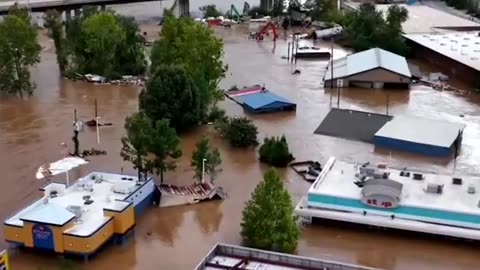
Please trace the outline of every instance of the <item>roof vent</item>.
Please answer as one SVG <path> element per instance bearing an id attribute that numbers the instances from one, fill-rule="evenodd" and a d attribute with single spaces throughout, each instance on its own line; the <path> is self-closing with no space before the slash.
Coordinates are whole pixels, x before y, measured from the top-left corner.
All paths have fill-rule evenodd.
<path id="1" fill-rule="evenodd" d="M 423 174 L 417 173 L 413 173 L 413 179 L 416 180 L 423 180 L 424 178 Z"/>
<path id="2" fill-rule="evenodd" d="M 447 44 L 445 43 L 440 43 L 441 46 L 445 46 Z"/>
<path id="3" fill-rule="evenodd" d="M 470 40 L 470 38 L 469 37 L 465 37 L 464 40 Z"/>
<path id="4" fill-rule="evenodd" d="M 467 44 L 463 44 L 462 47 L 467 47 L 468 45 Z"/>
<path id="5" fill-rule="evenodd" d="M 462 185 L 462 178 L 458 178 L 454 177 L 453 179 L 452 177 L 452 183 L 455 185 Z"/>
<path id="6" fill-rule="evenodd" d="M 428 183 L 426 186 L 425 192 L 427 193 L 440 194 L 443 192 L 443 185 L 441 185 L 434 183 Z"/>
<path id="7" fill-rule="evenodd" d="M 471 60 L 478 60 L 478 57 L 471 57 Z"/>
<path id="8" fill-rule="evenodd" d="M 400 176 L 406 177 L 410 177 L 410 172 L 406 171 L 401 171 L 400 174 Z"/>
<path id="9" fill-rule="evenodd" d="M 474 49 L 474 52 L 480 52 L 480 49 Z"/>
<path id="10" fill-rule="evenodd" d="M 471 185 L 469 185 L 467 189 L 467 193 L 470 194 L 475 194 L 476 192 L 475 186 Z"/>

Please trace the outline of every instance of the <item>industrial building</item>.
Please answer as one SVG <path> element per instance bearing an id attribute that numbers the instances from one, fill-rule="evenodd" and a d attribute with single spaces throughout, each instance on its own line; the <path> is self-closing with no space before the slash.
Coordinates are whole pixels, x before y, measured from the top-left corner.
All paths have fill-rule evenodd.
<path id="1" fill-rule="evenodd" d="M 220 244 L 216 244 L 214 247 L 194 270 L 214 270 L 229 269 L 234 270 L 239 269 L 264 270 L 268 269 L 273 270 L 346 270 L 375 270 L 375 268 L 363 267 L 358 265 L 346 264 L 338 262 L 304 257 L 255 249 L 232 245 Z"/>
<path id="2" fill-rule="evenodd" d="M 296 110 L 296 104 L 290 101 L 285 98 L 280 96 L 261 86 L 256 86 L 252 87 L 246 88 L 239 90 L 227 91 L 225 95 L 243 107 L 247 112 L 256 114 L 257 113 L 273 112 L 284 111 L 291 111 Z"/>
<path id="3" fill-rule="evenodd" d="M 440 33 L 418 34 L 406 34 L 404 35 L 415 57 L 422 58 L 442 68 L 443 72 L 447 73 L 450 77 L 461 80 L 473 86 L 477 86 L 480 82 L 480 32 L 456 32 Z"/>
<path id="4" fill-rule="evenodd" d="M 328 67 L 324 79 L 324 87 L 352 87 L 375 88 L 401 88 L 408 89 L 411 82 L 411 75 L 408 64 L 405 58 L 403 57 L 379 48 L 375 48 L 346 56 L 342 58 L 333 60 L 333 73 L 332 70 L 332 61 Z"/>
<path id="5" fill-rule="evenodd" d="M 442 121 L 425 119 L 414 117 L 397 116 L 385 124 L 374 136 L 374 143 L 376 147 L 380 147 L 409 152 L 431 156 L 446 157 L 459 150 L 465 124 L 453 123 Z"/>

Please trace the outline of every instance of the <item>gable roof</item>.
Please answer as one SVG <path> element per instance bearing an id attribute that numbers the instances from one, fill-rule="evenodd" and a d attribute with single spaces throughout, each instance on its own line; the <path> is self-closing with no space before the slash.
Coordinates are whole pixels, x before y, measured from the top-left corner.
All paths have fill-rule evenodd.
<path id="1" fill-rule="evenodd" d="M 240 101 L 244 104 L 254 109 L 258 109 L 276 102 L 279 102 L 284 103 L 290 105 L 295 105 L 295 104 L 288 100 L 269 91 L 265 91 L 267 92 L 261 92 L 253 94 L 246 95 L 239 97 L 237 97 L 237 99 L 241 99 Z"/>
<path id="2" fill-rule="evenodd" d="M 379 48 L 373 48 L 368 50 L 353 54 L 347 56 L 333 61 L 334 70 L 333 78 L 340 78 L 357 74 L 377 68 L 381 68 L 407 77 L 411 77 L 410 69 L 406 60 L 404 57 Z M 327 71 L 325 75 L 325 80 L 330 80 L 332 76 L 330 71 Z"/>

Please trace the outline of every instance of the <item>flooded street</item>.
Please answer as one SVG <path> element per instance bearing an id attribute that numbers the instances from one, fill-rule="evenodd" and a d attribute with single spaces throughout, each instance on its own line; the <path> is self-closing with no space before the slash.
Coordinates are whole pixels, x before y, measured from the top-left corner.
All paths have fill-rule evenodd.
<path id="1" fill-rule="evenodd" d="M 42 36 L 44 51 L 41 62 L 32 74 L 37 86 L 34 97 L 24 100 L 0 98 L 0 169 L 3 173 L 0 192 L 0 218 L 4 219 L 40 196 L 37 189 L 45 184 L 45 180 L 36 180 L 34 174 L 41 164 L 60 158 L 62 149 L 59 143 L 66 142 L 71 149 L 73 111 L 77 108 L 79 119 L 90 120 L 94 115 L 94 99 L 98 100 L 99 114 L 105 122 L 112 122 L 114 126 L 101 128 L 101 145 L 97 146 L 95 130 L 87 128 L 80 136 L 81 149 L 96 148 L 109 151 L 107 156 L 93 157 L 89 165 L 72 171 L 70 178 L 78 177 L 92 170 L 120 172 L 122 166 L 126 172 L 135 173 L 130 164 L 124 163 L 119 156 L 125 116 L 137 110 L 138 88 L 127 86 L 97 86 L 80 82 L 63 81 L 59 78 L 53 43 Z M 240 150 L 231 148 L 216 136 L 211 127 L 204 126 L 182 137 L 183 154 L 176 171 L 168 174 L 167 183 L 185 184 L 193 182 L 193 172 L 190 168 L 190 158 L 196 142 L 204 135 L 210 136 L 222 154 L 223 170 L 217 181 L 230 196 L 223 202 L 210 202 L 192 206 L 152 209 L 139 219 L 134 236 L 125 246 L 109 246 L 83 268 L 91 270 L 113 269 L 138 270 L 166 269 L 171 270 L 190 270 L 218 242 L 240 244 L 240 222 L 242 209 L 266 168 L 258 162 L 255 150 Z M 239 34 L 230 29 L 219 29 L 219 34 L 225 41 L 225 59 L 229 66 L 228 74 L 221 84 L 223 88 L 264 83 L 267 88 L 296 102 L 297 112 L 250 116 L 258 127 L 260 141 L 264 136 L 285 135 L 297 160 L 317 160 L 323 163 L 331 156 L 350 161 L 386 161 L 393 165 L 411 166 L 451 174 L 454 166 L 452 161 L 418 157 L 414 155 L 376 151 L 374 145 L 312 134 L 330 109 L 330 93 L 324 90 L 322 80 L 327 62 L 309 61 L 297 61 L 297 67 L 302 74 L 292 75 L 294 66 L 282 58 L 287 52 L 287 41 L 279 40 L 275 45 L 268 37 L 261 43 L 247 39 L 246 35 Z M 364 231 L 328 226 L 315 226 L 303 228 L 297 254 L 390 269 L 478 269 L 478 245 L 393 234 L 377 231 Z M 389 114 L 404 114 L 466 123 L 461 153 L 456 165 L 456 172 L 463 174 L 479 174 L 480 148 L 480 98 L 476 95 L 461 97 L 415 85 L 410 91 L 390 91 Z M 381 90 L 346 89 L 341 92 L 340 107 L 384 113 L 386 109 L 386 92 Z M 35 269 L 39 266 L 56 267 L 59 258 L 21 252 L 11 255 L 12 269 L 19 270 Z M 310 185 L 287 168 L 280 172 L 296 203 L 306 192 Z M 243 115 L 243 109 L 228 99 L 219 104 L 231 115 Z M 345 55 L 343 50 L 335 48 L 335 58 Z M 322 47 L 329 48 L 329 43 L 318 43 Z M 332 105 L 338 103 L 335 91 Z M 0 248 L 7 247 L 2 241 Z"/>

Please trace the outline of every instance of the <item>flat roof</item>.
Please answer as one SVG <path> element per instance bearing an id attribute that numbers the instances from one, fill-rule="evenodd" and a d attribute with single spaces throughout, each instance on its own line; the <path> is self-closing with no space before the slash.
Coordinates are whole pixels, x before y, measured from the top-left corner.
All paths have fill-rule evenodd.
<path id="1" fill-rule="evenodd" d="M 480 198 L 478 192 L 480 189 L 480 177 L 462 177 L 463 185 L 454 185 L 452 182 L 452 176 L 436 174 L 427 172 L 421 172 L 425 179 L 420 181 L 412 179 L 412 176 L 408 177 L 400 176 L 400 173 L 403 169 L 412 173 L 419 171 L 406 168 L 399 169 L 393 168 L 388 168 L 383 171 L 390 172 L 389 179 L 402 183 L 403 187 L 400 199 L 400 205 L 405 206 L 469 214 L 480 215 L 480 209 L 478 205 Z M 323 177 L 319 177 L 310 188 L 308 194 L 315 194 L 339 197 L 340 198 L 360 200 L 362 198 L 361 189 L 353 183 L 358 180 L 355 176 L 356 172 L 355 166 L 360 164 L 349 163 L 331 158 L 325 167 Z M 424 190 L 426 183 L 433 183 L 443 185 L 443 194 L 427 193 Z M 467 190 L 468 186 L 472 186 L 476 189 L 477 193 L 468 195 Z"/>
<path id="2" fill-rule="evenodd" d="M 428 33 L 441 30 L 438 27 L 480 27 L 480 24 L 473 21 L 462 18 L 427 6 L 418 4 L 419 5 L 410 5 L 402 4 L 398 6 L 404 7 L 408 10 L 409 14 L 408 20 L 402 24 L 403 32 L 407 34 L 416 33 Z M 388 9 L 391 5 L 376 5 L 377 10 L 383 11 L 385 16 Z"/>
<path id="3" fill-rule="evenodd" d="M 379 269 L 366 267 L 338 262 L 298 256 L 256 249 L 233 245 L 221 244 L 217 244 L 194 270 L 209 270 L 232 269 L 265 270 L 320 270 L 331 269 L 354 270 L 381 270 Z"/>
<path id="4" fill-rule="evenodd" d="M 422 144 L 444 147 L 448 148 L 453 144 L 466 125 L 459 123 L 453 123 L 445 121 L 420 118 L 416 117 L 400 116 L 396 116 L 375 133 L 375 137 L 383 137 Z"/>
<path id="5" fill-rule="evenodd" d="M 381 68 L 407 77 L 411 77 L 410 69 L 406 60 L 405 57 L 401 56 L 379 48 L 372 48 L 364 51 L 348 55 L 340 59 L 333 60 L 333 78 L 341 78 L 365 72 L 377 68 Z M 332 72 L 328 70 L 325 74 L 325 80 L 330 80 L 332 76 Z M 326 67 L 330 69 L 330 65 Z"/>
<path id="6" fill-rule="evenodd" d="M 480 31 L 473 32 L 454 32 L 442 33 L 420 34 L 405 34 L 404 37 L 429 49 L 479 71 L 480 71 L 480 37 L 479 35 Z"/>
<path id="7" fill-rule="evenodd" d="M 108 217 L 104 216 L 103 210 L 118 211 L 122 211 L 132 203 L 125 201 L 127 197 L 138 189 L 143 182 L 138 182 L 138 178 L 134 176 L 101 172 L 91 172 L 67 188 L 63 183 L 52 182 L 40 190 L 44 191 L 44 197 L 20 211 L 10 218 L 5 221 L 5 225 L 19 226 L 23 226 L 23 222 L 27 221 L 61 226 L 68 222 L 76 217 L 75 213 L 68 208 L 72 206 L 78 206 L 81 210 L 81 215 L 78 219 L 74 221 L 74 226 L 65 232 L 73 235 L 82 236 L 87 236 L 93 233 L 111 219 Z M 91 204 L 84 204 L 85 201 L 84 196 L 90 196 Z M 52 191 L 57 191 L 57 197 L 50 197 Z"/>

